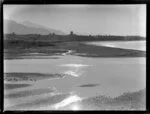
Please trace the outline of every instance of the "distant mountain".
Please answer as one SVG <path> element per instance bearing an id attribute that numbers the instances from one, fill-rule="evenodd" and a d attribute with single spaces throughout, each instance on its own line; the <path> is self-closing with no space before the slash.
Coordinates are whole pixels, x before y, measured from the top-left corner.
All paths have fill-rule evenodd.
<path id="1" fill-rule="evenodd" d="M 41 28 L 41 25 L 36 24 L 28 21 L 23 21 L 22 24 L 29 27 L 40 28 Z M 42 28 L 43 28 L 43 27 L 42 26 Z"/>
<path id="2" fill-rule="evenodd" d="M 23 21 L 22 24 L 29 27 L 39 28 L 43 28 L 48 30 L 52 33 L 63 35 L 65 34 L 65 33 L 59 30 L 57 30 L 43 26 L 44 25 L 40 25 L 32 22 L 27 21 Z"/>
<path id="3" fill-rule="evenodd" d="M 22 22 L 24 23 L 19 23 L 13 20 L 4 20 L 4 33 L 7 34 L 5 33 L 10 33 L 15 32 L 17 34 L 37 34 L 46 35 L 50 33 L 56 33 L 54 34 L 64 35 L 65 33 L 61 31 L 45 27 L 46 26 L 39 25 L 28 21 Z"/>

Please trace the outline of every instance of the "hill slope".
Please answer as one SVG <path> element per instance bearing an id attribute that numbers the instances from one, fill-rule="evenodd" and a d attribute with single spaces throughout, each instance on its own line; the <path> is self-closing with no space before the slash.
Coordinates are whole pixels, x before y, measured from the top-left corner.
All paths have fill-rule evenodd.
<path id="1" fill-rule="evenodd" d="M 33 23 L 31 25 L 31 22 L 29 22 L 25 24 L 25 22 L 23 23 L 19 23 L 13 20 L 4 20 L 4 34 L 9 33 L 15 32 L 17 34 L 38 34 L 45 35 L 51 33 L 60 34 L 58 35 L 63 35 L 64 33 L 58 30 L 52 29 L 47 28 L 43 26 L 37 25 Z"/>

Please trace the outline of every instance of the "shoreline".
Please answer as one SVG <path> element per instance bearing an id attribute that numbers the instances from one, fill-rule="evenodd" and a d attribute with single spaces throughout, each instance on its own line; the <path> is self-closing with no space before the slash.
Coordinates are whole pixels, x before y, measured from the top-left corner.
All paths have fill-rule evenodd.
<path id="1" fill-rule="evenodd" d="M 45 58 L 49 57 L 51 59 L 60 59 L 52 56 L 59 56 L 72 55 L 84 57 L 107 57 L 105 58 L 112 57 L 146 57 L 146 51 L 142 51 L 129 49 L 116 48 L 112 47 L 100 46 L 89 45 L 84 43 L 77 42 L 79 43 L 73 42 L 68 43 L 64 42 L 66 43 L 60 43 L 53 47 L 52 46 L 48 46 L 33 48 L 27 48 L 29 49 L 23 48 L 18 48 L 16 52 L 16 48 L 8 49 L 4 49 L 4 59 L 22 59 L 29 58 L 33 59 L 40 58 L 43 56 L 45 56 Z"/>

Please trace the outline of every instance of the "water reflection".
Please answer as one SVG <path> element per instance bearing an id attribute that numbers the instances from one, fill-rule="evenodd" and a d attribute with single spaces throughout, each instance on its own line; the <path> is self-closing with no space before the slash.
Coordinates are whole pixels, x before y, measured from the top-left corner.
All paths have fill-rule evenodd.
<path id="1" fill-rule="evenodd" d="M 77 73 L 73 71 L 69 70 L 71 71 L 68 71 L 64 72 L 64 74 L 69 75 L 74 77 L 78 77 L 83 73 Z"/>
<path id="2" fill-rule="evenodd" d="M 72 95 L 62 101 L 52 106 L 52 108 L 54 108 L 56 110 L 60 108 L 64 107 L 70 104 L 75 102 L 83 100 L 77 95 Z M 73 109 L 77 109 L 80 108 L 76 106 L 74 107 L 73 108 Z"/>
<path id="3" fill-rule="evenodd" d="M 111 47 L 117 47 L 113 44 L 108 44 L 110 43 L 106 44 L 101 44 L 102 46 Z"/>
<path id="4" fill-rule="evenodd" d="M 86 44 L 94 45 L 99 46 L 113 47 L 127 49 L 132 49 L 137 50 L 146 51 L 146 41 L 124 41 L 126 42 L 118 41 L 112 41 L 114 42 L 110 41 L 105 41 L 103 42 L 86 42 Z"/>
<path id="5" fill-rule="evenodd" d="M 81 110 L 80 106 L 78 105 L 73 105 L 71 108 L 71 110 Z"/>
<path id="6" fill-rule="evenodd" d="M 70 67 L 72 67 L 77 68 L 89 66 L 90 65 L 80 64 L 64 64 L 59 66 Z"/>
<path id="7" fill-rule="evenodd" d="M 63 64 L 58 66 L 65 67 L 66 67 L 69 69 L 65 71 L 64 74 L 69 75 L 74 77 L 78 77 L 82 75 L 83 73 L 83 69 L 82 68 L 89 66 L 91 65 L 79 64 Z"/>

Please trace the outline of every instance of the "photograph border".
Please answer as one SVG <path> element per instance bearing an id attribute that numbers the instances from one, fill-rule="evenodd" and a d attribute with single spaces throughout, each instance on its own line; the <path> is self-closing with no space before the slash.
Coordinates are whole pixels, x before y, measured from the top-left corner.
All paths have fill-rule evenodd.
<path id="1" fill-rule="evenodd" d="M 111 110 L 107 111 L 106 110 L 94 111 L 60 111 L 34 111 L 36 110 L 30 111 L 4 111 L 4 98 L 3 100 L 4 94 L 4 76 L 3 78 L 4 70 L 4 66 L 3 59 L 4 61 L 3 50 L 3 32 L 4 32 L 3 29 L 3 5 L 15 5 L 13 4 L 22 5 L 39 5 L 43 5 L 64 4 L 81 4 L 98 5 L 105 5 L 103 4 L 110 5 L 117 4 L 121 5 L 128 4 L 126 5 L 135 4 L 146 4 L 147 14 L 146 19 L 147 17 L 146 26 L 147 24 L 146 28 L 147 32 L 146 33 L 146 44 L 148 47 L 148 39 L 147 39 L 149 35 L 148 34 L 148 28 L 149 24 L 148 20 L 148 10 L 150 6 L 149 5 L 150 1 L 148 0 L 112 0 L 108 1 L 104 0 L 100 1 L 96 0 L 98 1 L 93 0 L 89 1 L 83 0 L 81 3 L 81 0 L 80 1 L 80 2 L 76 0 L 62 0 L 64 1 L 58 0 L 52 0 L 54 1 L 48 0 L 14 0 L 3 0 L 5 1 L 1 1 L 1 17 L 0 21 L 1 25 L 1 52 L 2 52 L 0 57 L 1 61 L 1 68 L 2 76 L 0 77 L 1 83 L 1 87 L 0 89 L 2 94 L 1 94 L 0 98 L 1 103 L 0 108 L 1 106 L 1 112 L 8 113 L 30 113 L 50 113 L 78 113 L 83 112 L 87 113 L 94 112 L 105 112 L 124 113 L 150 113 L 150 110 L 148 106 L 149 106 L 148 101 L 149 101 L 148 94 L 148 87 L 149 89 L 148 82 L 148 64 L 148 58 L 147 60 L 148 54 L 148 48 L 147 46 L 146 53 L 146 102 L 146 111 L 137 111 L 139 110 L 134 111 L 130 111 L 126 110 L 122 111 L 118 110 L 118 111 Z"/>

